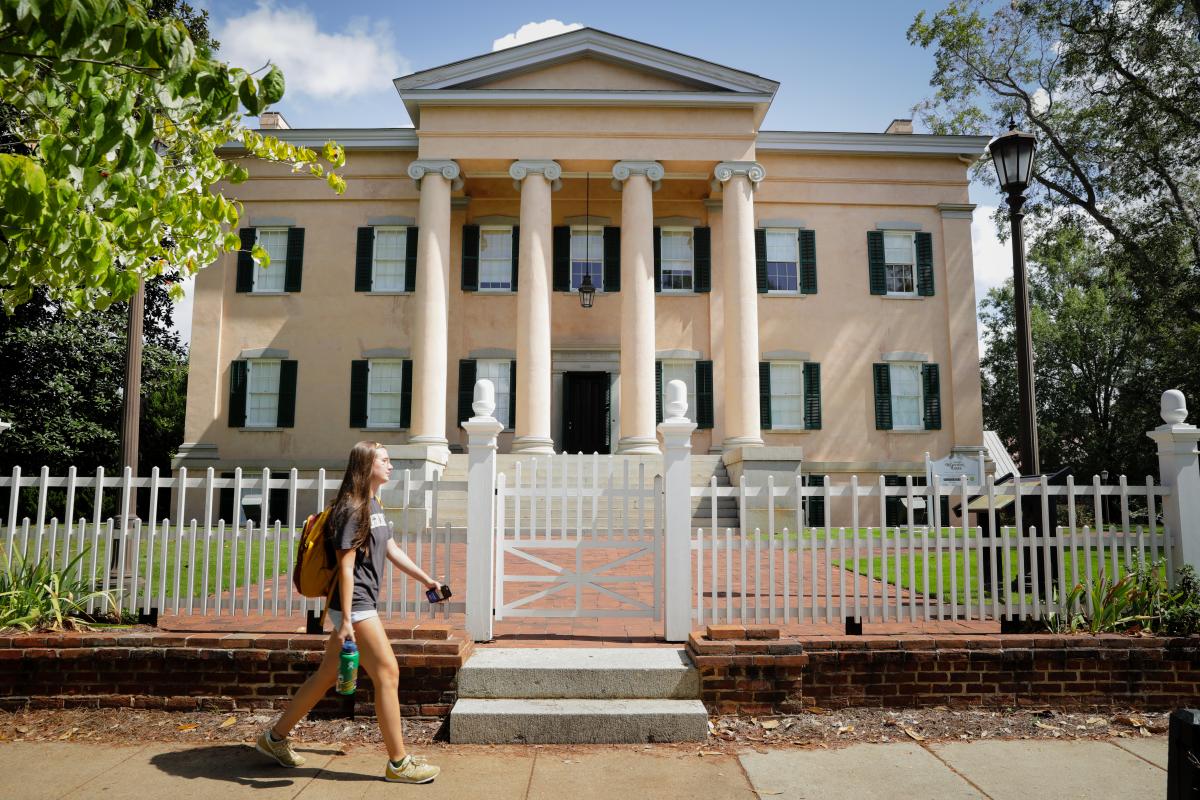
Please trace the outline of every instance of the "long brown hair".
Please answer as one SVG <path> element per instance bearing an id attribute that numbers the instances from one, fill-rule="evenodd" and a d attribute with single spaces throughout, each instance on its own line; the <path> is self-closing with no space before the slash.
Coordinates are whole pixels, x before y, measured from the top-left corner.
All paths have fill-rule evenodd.
<path id="1" fill-rule="evenodd" d="M 371 477 L 377 452 L 383 446 L 377 442 L 360 441 L 351 449 L 343 479 L 334 501 L 330 517 L 332 524 L 329 530 L 334 537 L 339 537 L 349 522 L 357 521 L 356 533 L 352 543 L 353 548 L 365 552 L 365 547 L 370 535 L 370 523 Z"/>

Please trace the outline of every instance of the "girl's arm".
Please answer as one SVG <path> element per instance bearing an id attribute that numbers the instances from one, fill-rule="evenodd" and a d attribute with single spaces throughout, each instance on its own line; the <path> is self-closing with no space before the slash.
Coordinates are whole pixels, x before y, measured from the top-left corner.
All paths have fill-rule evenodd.
<path id="1" fill-rule="evenodd" d="M 387 558 L 400 570 L 429 588 L 437 588 L 437 582 L 412 561 L 407 555 L 393 540 L 389 539 L 387 543 Z"/>
<path id="2" fill-rule="evenodd" d="M 339 594 L 343 618 L 338 634 L 342 641 L 354 641 L 355 637 L 351 620 L 351 612 L 354 582 L 355 549 L 337 550 L 338 585 L 336 590 Z"/>

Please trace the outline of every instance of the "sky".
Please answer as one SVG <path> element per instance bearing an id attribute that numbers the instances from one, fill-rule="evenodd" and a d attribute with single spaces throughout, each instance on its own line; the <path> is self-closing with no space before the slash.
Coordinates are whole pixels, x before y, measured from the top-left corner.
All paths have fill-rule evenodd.
<path id="1" fill-rule="evenodd" d="M 933 53 L 907 43 L 906 31 L 920 10 L 937 11 L 944 3 L 903 0 L 858 0 L 842 3 L 795 0 L 788 2 L 656 2 L 556 3 L 510 0 L 504 3 L 347 0 L 336 3 L 299 0 L 192 0 L 193 5 L 208 10 L 213 37 L 220 42 L 219 58 L 253 71 L 269 61 L 283 69 L 288 87 L 283 101 L 275 106 L 293 127 L 408 127 L 412 124 L 391 82 L 393 78 L 583 26 L 592 27 L 750 72 L 781 83 L 762 129 L 779 130 L 882 132 L 893 119 L 911 117 L 913 106 L 932 94 Z M 977 204 L 973 226 L 977 299 L 1011 272 L 1011 251 L 998 241 L 991 218 L 999 197 L 980 184 L 971 187 L 971 200 Z M 191 299 L 177 308 L 176 323 L 186 339 L 190 335 Z"/>

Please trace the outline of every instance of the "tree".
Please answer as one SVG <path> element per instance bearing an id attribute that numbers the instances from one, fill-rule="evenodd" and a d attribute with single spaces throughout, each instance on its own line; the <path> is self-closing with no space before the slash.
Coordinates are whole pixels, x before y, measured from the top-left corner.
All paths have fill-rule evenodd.
<path id="1" fill-rule="evenodd" d="M 343 148 L 329 141 L 320 154 L 254 132 L 242 125 L 242 110 L 254 116 L 284 95 L 284 76 L 269 65 L 259 77 L 215 60 L 207 42 L 198 48 L 177 13 L 197 17 L 185 3 L 161 0 L 146 4 L 116 0 L 21 0 L 0 5 L 0 95 L 6 103 L 0 123 L 7 134 L 0 141 L 0 302 L 7 312 L 30 300 L 39 286 L 68 313 L 99 309 L 132 296 L 139 279 L 150 279 L 173 270 L 183 278 L 241 245 L 234 231 L 241 209 L 213 188 L 221 181 L 237 184 L 249 176 L 239 159 L 219 157 L 217 149 L 234 140 L 251 156 L 290 164 L 294 169 L 323 179 L 340 194 L 345 182 L 334 169 L 344 164 Z M 268 262 L 264 249 L 255 246 L 253 256 L 260 265 Z"/>

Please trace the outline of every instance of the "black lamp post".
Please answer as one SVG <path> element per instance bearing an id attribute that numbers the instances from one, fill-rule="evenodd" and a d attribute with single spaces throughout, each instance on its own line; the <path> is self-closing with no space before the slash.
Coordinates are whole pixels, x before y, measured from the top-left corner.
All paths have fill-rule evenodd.
<path id="1" fill-rule="evenodd" d="M 583 278 L 578 290 L 581 304 L 582 307 L 586 309 L 592 307 L 596 290 L 592 282 L 590 270 L 584 272 Z"/>
<path id="2" fill-rule="evenodd" d="M 1033 353 L 1029 314 L 1029 303 L 1023 235 L 1023 206 L 1026 200 L 1024 193 L 1031 180 L 1033 161 L 1036 148 L 1036 138 L 1031 134 L 1017 131 L 1011 118 L 1008 132 L 994 139 L 988 146 L 1001 188 L 1007 195 L 1012 233 L 1016 336 L 1019 394 L 1019 424 L 1018 439 L 1019 457 L 1023 473 L 1029 475 L 1040 474 L 1036 416 L 1035 394 L 1032 369 Z"/>

